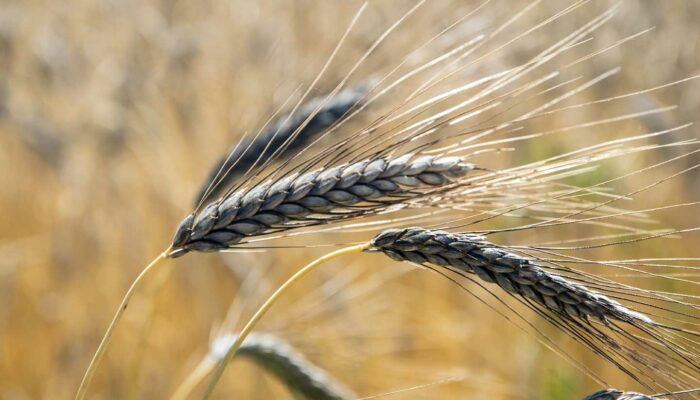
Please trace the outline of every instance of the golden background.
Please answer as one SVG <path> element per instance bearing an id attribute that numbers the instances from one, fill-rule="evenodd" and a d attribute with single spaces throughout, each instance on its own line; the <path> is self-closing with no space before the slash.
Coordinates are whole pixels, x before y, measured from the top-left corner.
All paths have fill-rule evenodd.
<path id="1" fill-rule="evenodd" d="M 194 195 L 210 167 L 240 135 L 256 131 L 296 88 L 312 82 L 361 3 L 356 1 L 96 1 L 0 1 L 0 244 L 0 399 L 72 398 L 92 354 L 124 292 L 142 266 L 167 246 L 178 221 L 190 212 Z M 359 255 L 334 261 L 297 286 L 265 319 L 260 329 L 275 332 L 363 397 L 428 384 L 432 385 L 380 398 L 577 399 L 601 387 L 581 372 L 443 278 L 375 255 Z M 193 254 L 164 264 L 161 274 L 154 274 L 132 303 L 90 390 L 89 399 L 167 398 L 204 355 L 233 300 L 243 309 L 236 330 L 258 302 L 289 274 L 328 249 L 292 248 L 255 253 Z M 652 26 L 656 29 L 583 65 L 598 72 L 619 64 L 623 72 L 584 95 L 597 98 L 662 84 L 693 75 L 700 70 L 699 1 L 625 1 L 613 20 L 593 35 L 602 46 Z M 359 79 L 399 61 L 413 46 L 478 5 L 474 2 L 428 1 L 356 72 Z M 314 95 L 329 92 L 373 40 L 415 3 L 384 0 L 372 1 Z M 700 107 L 699 84 L 692 82 L 638 97 L 619 106 L 626 110 L 678 103 L 678 111 L 634 123 L 659 130 L 696 119 Z M 247 360 L 234 361 L 216 391 L 217 398 L 263 399 L 292 397 L 281 385 Z M 529 319 L 616 388 L 639 389 L 633 382 L 529 313 Z M 697 198 L 698 176 L 691 174 L 672 182 L 642 200 L 645 207 Z M 505 64 L 526 57 L 538 35 L 562 36 L 573 27 L 555 24 L 492 58 Z M 496 1 L 486 5 L 476 24 L 505 20 L 529 3 Z M 693 235 L 651 249 L 652 255 L 693 257 L 698 251 Z M 553 138 L 550 149 L 521 147 L 523 160 L 577 147 L 578 140 Z M 673 209 L 658 217 L 668 226 L 692 226 L 700 221 L 692 209 Z M 367 240 L 371 234 L 308 236 L 289 242 L 296 245 Z M 613 2 L 592 1 L 573 14 L 580 25 L 611 6 Z M 529 14 L 523 27 L 554 13 L 564 2 L 544 1 Z M 619 257 L 645 248 L 645 244 L 601 251 L 600 257 Z M 607 126 L 581 132 L 583 143 L 588 134 L 611 138 L 621 133 Z M 253 271 L 260 276 L 253 287 L 241 291 L 241 283 Z M 596 108 L 581 110 L 580 121 L 596 119 Z M 604 174 L 617 175 L 614 162 Z M 698 137 L 694 126 L 683 137 Z M 658 152 L 658 160 L 676 154 Z M 539 124 L 562 124 L 552 118 Z"/>

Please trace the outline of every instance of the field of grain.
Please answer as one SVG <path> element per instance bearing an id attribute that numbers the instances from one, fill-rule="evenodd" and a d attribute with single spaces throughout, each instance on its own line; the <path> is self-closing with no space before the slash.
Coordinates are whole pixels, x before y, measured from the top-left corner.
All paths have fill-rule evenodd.
<path id="1" fill-rule="evenodd" d="M 178 222 L 191 212 L 195 196 L 212 166 L 241 135 L 257 131 L 290 97 L 294 102 L 319 73 L 362 1 L 209 0 L 196 2 L 3 0 L 0 4 L 0 267 L 0 399 L 71 399 L 122 295 L 141 269 L 169 245 Z M 295 286 L 260 324 L 257 330 L 278 335 L 362 398 L 580 399 L 602 386 L 538 342 L 531 330 L 521 330 L 445 278 L 371 253 L 335 259 Z M 132 301 L 89 390 L 88 399 L 168 399 L 208 352 L 217 334 L 237 332 L 264 298 L 297 269 L 337 245 L 372 239 L 372 231 L 303 235 L 274 243 L 278 248 L 215 254 L 196 253 L 166 262 L 149 278 Z M 655 29 L 576 66 L 583 72 L 599 73 L 620 65 L 622 72 L 580 94 L 572 104 L 658 86 L 700 73 L 700 1 L 626 0 L 615 16 L 584 44 L 601 49 L 651 26 Z M 690 81 L 664 89 L 537 120 L 530 128 L 543 130 L 676 104 L 676 109 L 615 124 L 596 126 L 520 146 L 503 160 L 486 159 L 493 168 L 573 150 L 597 140 L 671 128 L 698 119 L 700 82 Z M 401 61 L 415 47 L 482 2 L 437 0 L 425 3 L 354 72 L 351 82 L 358 82 Z M 379 35 L 416 3 L 409 1 L 372 0 L 311 96 L 330 92 Z M 248 359 L 239 359 L 228 366 L 214 398 L 257 399 L 294 398 L 290 391 Z M 592 0 L 567 18 L 510 45 L 484 62 L 484 68 L 497 68 L 526 59 L 547 38 L 562 36 L 615 4 Z M 526 309 L 519 309 L 536 327 L 615 388 L 642 390 L 638 384 Z M 680 238 L 590 250 L 585 255 L 613 259 L 640 257 L 700 257 L 697 232 Z M 651 189 L 632 203 L 635 210 L 699 200 L 700 173 L 692 171 Z M 636 157 L 604 162 L 602 169 L 572 179 L 576 185 L 623 174 L 689 151 L 668 146 Z M 460 29 L 457 41 L 476 36 L 528 7 L 529 1 L 492 1 Z M 698 162 L 689 157 L 622 181 L 615 188 L 625 193 Z M 653 214 L 660 227 L 683 228 L 700 226 L 697 207 L 676 207 Z M 689 271 L 685 283 L 670 283 L 647 276 L 621 277 L 631 284 L 696 295 L 698 277 Z M 499 238 L 508 243 L 547 242 L 592 228 L 570 226 Z M 541 1 L 512 26 L 521 31 L 561 10 L 570 2 Z M 648 143 L 698 138 L 698 127 L 693 126 L 670 135 L 647 139 Z"/>

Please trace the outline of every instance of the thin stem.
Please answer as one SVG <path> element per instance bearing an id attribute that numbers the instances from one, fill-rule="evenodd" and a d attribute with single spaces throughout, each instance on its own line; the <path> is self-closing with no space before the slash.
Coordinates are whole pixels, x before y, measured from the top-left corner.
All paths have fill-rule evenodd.
<path id="1" fill-rule="evenodd" d="M 81 400 L 85 399 L 88 387 L 111 340 L 112 335 L 116 326 L 120 320 L 129 303 L 133 295 L 147 273 L 162 260 L 167 258 L 170 248 L 161 254 L 149 264 L 145 267 L 133 282 L 126 293 L 99 345 L 84 375 L 75 397 L 76 400 Z"/>
<path id="2" fill-rule="evenodd" d="M 212 358 L 206 357 L 197 366 L 182 382 L 171 397 L 170 400 L 183 400 L 187 399 L 195 388 L 211 371 L 216 364 Z"/>
<path id="3" fill-rule="evenodd" d="M 286 290 L 307 274 L 325 262 L 337 257 L 347 254 L 360 252 L 366 250 L 371 247 L 369 243 L 362 244 L 343 248 L 327 254 L 315 260 L 307 265 L 297 272 L 276 290 L 256 312 L 241 331 L 233 344 L 229 349 L 212 376 L 201 399 L 205 400 L 209 399 L 216 385 L 220 379 L 226 367 L 242 344 L 245 339 L 264 315 Z"/>
<path id="4" fill-rule="evenodd" d="M 153 319 L 157 309 L 156 299 L 167 283 L 172 272 L 171 268 L 159 270 L 155 277 L 152 289 L 145 293 L 147 303 L 145 304 L 143 314 L 145 314 L 141 322 L 141 328 L 133 351 L 134 355 L 129 369 L 130 373 L 130 377 L 128 380 L 128 385 L 125 398 L 131 400 L 136 399 L 140 383 L 140 373 L 143 366 L 144 355 L 146 352 L 142 350 L 146 345 L 148 334 L 153 324 Z"/>

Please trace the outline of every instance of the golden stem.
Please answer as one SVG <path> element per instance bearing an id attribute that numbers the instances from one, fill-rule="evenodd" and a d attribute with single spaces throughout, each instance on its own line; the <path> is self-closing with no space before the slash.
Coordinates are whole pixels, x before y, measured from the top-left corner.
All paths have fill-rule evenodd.
<path id="1" fill-rule="evenodd" d="M 162 260 L 167 258 L 170 249 L 167 249 L 143 269 L 130 286 L 123 299 L 104 335 L 84 375 L 75 397 L 76 400 L 84 400 L 86 396 L 88 387 L 94 375 L 99 364 L 102 359 L 109 344 L 116 326 L 120 320 L 130 301 L 146 274 L 158 264 Z"/>

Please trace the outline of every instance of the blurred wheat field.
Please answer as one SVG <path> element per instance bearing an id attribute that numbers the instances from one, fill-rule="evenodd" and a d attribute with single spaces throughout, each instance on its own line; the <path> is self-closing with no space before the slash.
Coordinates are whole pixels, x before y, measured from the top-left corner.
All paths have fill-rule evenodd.
<path id="1" fill-rule="evenodd" d="M 0 5 L 0 201 L 0 390 L 0 399 L 71 398 L 115 307 L 140 268 L 168 245 L 177 222 L 189 212 L 199 185 L 211 166 L 242 134 L 254 132 L 299 88 L 312 82 L 362 2 L 280 1 L 218 1 L 184 2 L 78 0 L 70 2 L 4 0 Z M 579 399 L 601 386 L 441 277 L 376 257 L 364 256 L 333 261 L 295 288 L 265 319 L 260 329 L 278 333 L 361 396 L 393 392 L 384 398 Z M 215 255 L 195 254 L 171 262 L 150 280 L 133 301 L 90 390 L 89 399 L 167 398 L 208 350 L 209 342 L 234 302 L 244 317 L 232 320 L 237 330 L 258 303 L 298 267 L 328 250 L 310 247 Z M 584 100 L 651 87 L 697 74 L 700 63 L 700 2 L 625 1 L 618 14 L 591 39 L 601 47 L 652 26 L 654 30 L 579 66 L 599 73 L 617 64 L 623 68 L 619 76 L 582 94 Z M 518 147 L 517 159 L 528 160 L 579 148 L 595 137 L 615 138 L 642 126 L 657 131 L 695 120 L 700 106 L 698 83 L 690 82 L 614 105 L 581 109 L 571 123 L 593 120 L 615 107 L 622 113 L 677 103 L 674 113 L 647 116 L 620 126 L 598 126 L 575 135 L 551 137 L 546 145 Z M 355 73 L 363 78 L 402 59 L 411 48 L 443 29 L 446 18 L 468 13 L 482 2 L 438 0 L 425 5 Z M 322 78 L 314 94 L 324 94 L 345 77 L 349 67 L 413 1 L 371 1 L 334 65 Z M 247 360 L 236 360 L 228 369 L 216 393 L 219 398 L 261 399 L 293 397 L 282 385 Z M 617 388 L 639 389 L 636 383 L 540 320 L 532 318 L 534 324 Z M 697 198 L 698 175 L 689 174 L 652 192 L 638 205 L 648 208 Z M 530 2 L 493 1 L 464 31 L 475 34 L 496 20 L 508 18 Z M 570 27 L 556 23 L 494 58 L 504 65 L 527 57 L 542 35 L 564 36 Z M 650 250 L 657 257 L 698 257 L 695 234 Z M 368 234 L 313 235 L 284 242 L 292 247 L 367 239 Z M 662 211 L 665 226 L 699 226 L 698 215 L 681 208 Z M 567 6 L 553 0 L 537 4 L 522 26 L 528 26 Z M 565 22 L 582 24 L 614 3 L 594 0 Z M 612 259 L 637 256 L 646 244 L 641 243 L 594 253 Z M 641 164 L 675 156 L 673 147 L 635 160 Z M 538 130 L 562 124 L 556 116 L 535 123 Z M 553 240 L 563 233 L 543 230 L 535 240 Z M 600 174 L 616 175 L 617 164 L 613 159 Z M 243 286 L 251 273 L 260 274 L 253 288 Z M 157 279 L 167 280 L 161 291 L 155 291 Z M 144 327 L 151 306 L 155 318 Z M 698 137 L 697 126 L 685 137 Z M 698 293 L 690 284 L 683 292 Z"/>

